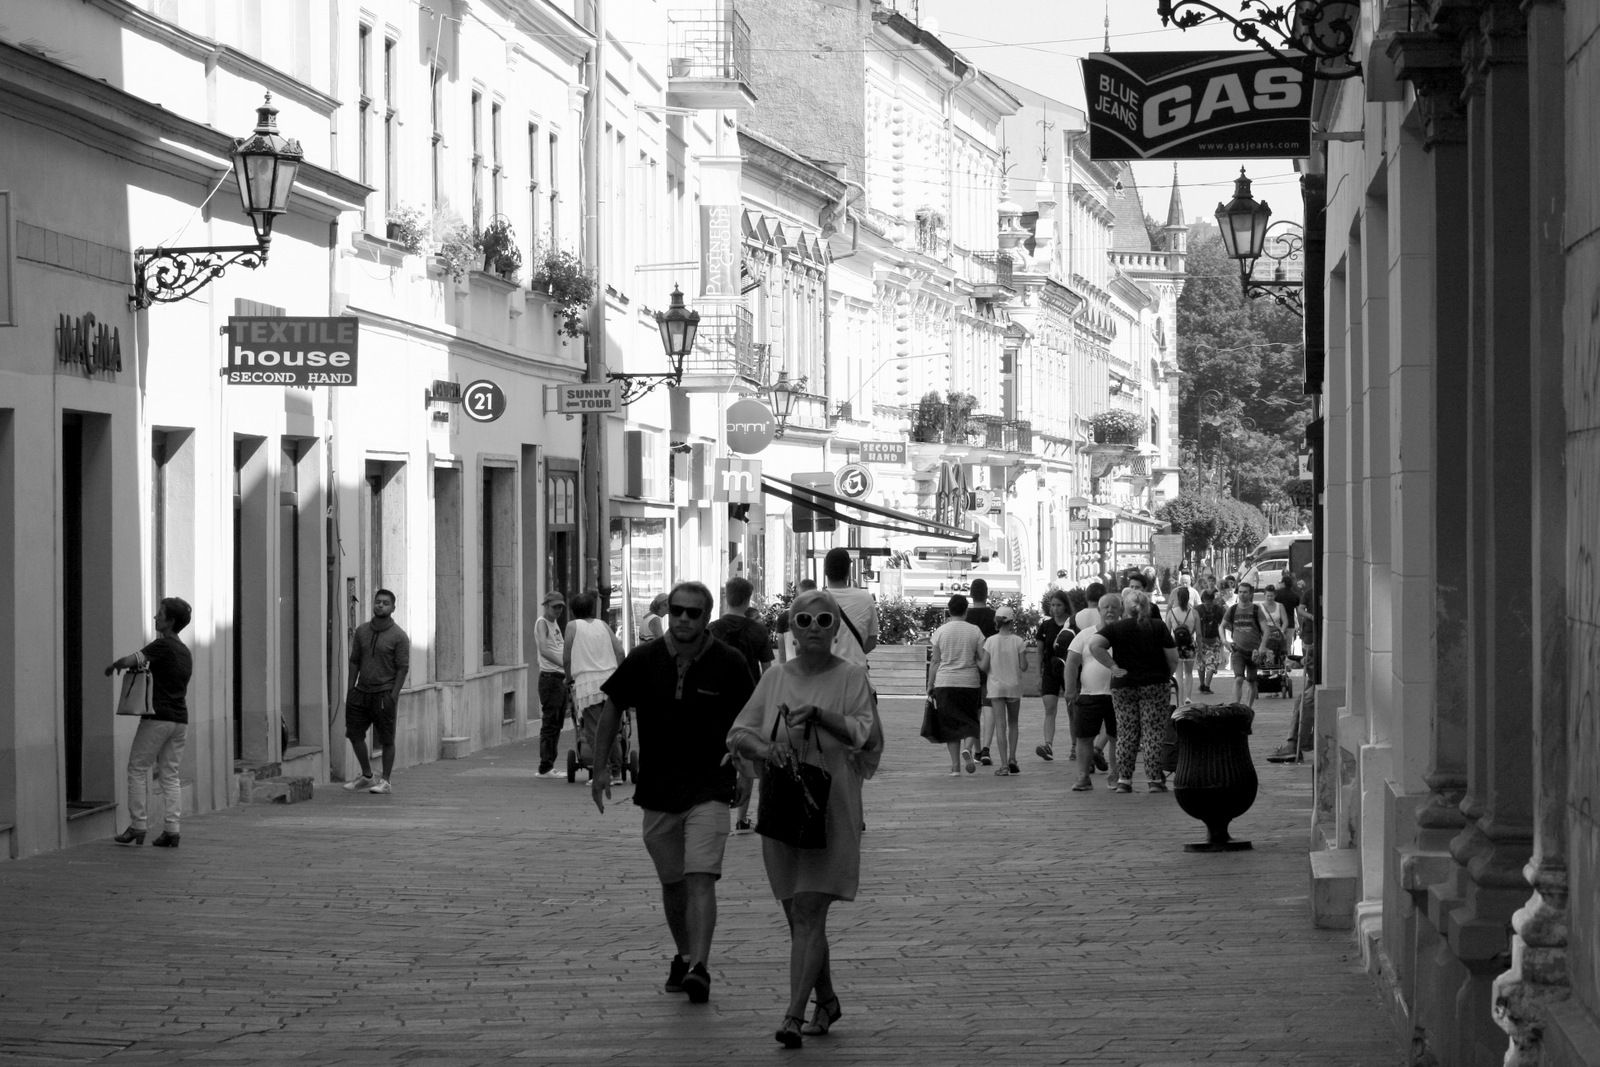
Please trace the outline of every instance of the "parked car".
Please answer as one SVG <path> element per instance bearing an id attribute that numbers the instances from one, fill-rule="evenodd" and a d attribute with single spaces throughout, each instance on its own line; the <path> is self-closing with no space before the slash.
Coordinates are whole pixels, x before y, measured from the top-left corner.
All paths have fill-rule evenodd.
<path id="1" fill-rule="evenodd" d="M 1310 535 L 1274 535 L 1267 538 L 1249 554 L 1234 575 L 1237 581 L 1249 583 L 1258 590 L 1266 585 L 1279 585 L 1286 572 L 1298 575 L 1303 574 L 1314 560 L 1314 544 Z"/>

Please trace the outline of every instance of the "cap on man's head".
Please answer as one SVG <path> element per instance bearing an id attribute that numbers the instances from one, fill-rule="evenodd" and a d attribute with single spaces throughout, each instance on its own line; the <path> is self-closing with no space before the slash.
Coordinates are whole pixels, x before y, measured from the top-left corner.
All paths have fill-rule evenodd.
<path id="1" fill-rule="evenodd" d="M 561 593 L 554 591 L 547 593 L 543 599 L 544 605 L 555 604 L 565 604 L 565 599 Z"/>
<path id="2" fill-rule="evenodd" d="M 1014 618 L 1014 610 L 1008 606 L 1001 606 L 995 610 L 995 621 L 998 623 L 1012 621 Z"/>

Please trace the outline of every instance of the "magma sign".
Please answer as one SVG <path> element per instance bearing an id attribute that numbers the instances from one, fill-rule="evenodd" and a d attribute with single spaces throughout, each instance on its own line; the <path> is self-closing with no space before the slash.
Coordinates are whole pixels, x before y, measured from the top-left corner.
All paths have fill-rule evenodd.
<path id="1" fill-rule="evenodd" d="M 310 386 L 314 385 L 351 386 L 357 384 L 357 357 L 359 321 L 356 317 L 230 317 L 228 321 L 228 353 L 225 374 L 228 384 Z"/>
<path id="2" fill-rule="evenodd" d="M 1284 60 L 1260 51 L 1212 52 L 1093 53 L 1082 61 L 1090 131 L 1090 155 L 1097 160 L 1215 159 L 1299 157 L 1311 154 L 1310 118 L 1313 60 L 1305 55 Z"/>

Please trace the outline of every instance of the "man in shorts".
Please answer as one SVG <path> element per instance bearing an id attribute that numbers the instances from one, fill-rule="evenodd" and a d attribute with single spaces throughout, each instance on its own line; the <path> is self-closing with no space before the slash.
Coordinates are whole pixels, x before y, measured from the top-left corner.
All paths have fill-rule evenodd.
<path id="1" fill-rule="evenodd" d="M 1078 633 L 1073 640 L 1066 657 L 1062 694 L 1074 711 L 1072 718 L 1080 776 L 1072 791 L 1087 791 L 1093 788 L 1091 773 L 1094 764 L 1095 740 L 1103 725 L 1112 744 L 1116 737 L 1116 723 L 1111 693 L 1112 672 L 1088 653 L 1091 638 L 1103 627 L 1123 618 L 1124 604 L 1120 594 L 1104 594 L 1097 603 L 1100 622 Z M 1107 788 L 1116 788 L 1117 778 L 1113 774 Z"/>
<path id="2" fill-rule="evenodd" d="M 391 794 L 390 780 L 394 764 L 398 698 L 409 670 L 410 641 L 406 632 L 391 618 L 396 605 L 395 593 L 381 588 L 374 594 L 371 620 L 357 628 L 352 639 L 349 660 L 349 685 L 346 701 L 346 732 L 360 768 L 360 775 L 343 786 L 348 792 L 364 789 L 373 794 Z M 370 728 L 382 755 L 382 776 L 373 777 L 366 737 Z"/>
<path id="3" fill-rule="evenodd" d="M 1254 586 L 1248 582 L 1240 582 L 1237 587 L 1237 601 L 1226 609 L 1220 628 L 1227 648 L 1231 649 L 1230 668 L 1235 677 L 1234 703 L 1244 703 L 1252 708 L 1258 695 L 1258 679 L 1255 654 L 1261 647 L 1268 633 L 1276 631 L 1277 627 L 1254 600 Z"/>
<path id="4" fill-rule="evenodd" d="M 715 889 L 729 832 L 728 808 L 745 797 L 726 747 L 727 733 L 754 689 L 754 680 L 742 654 L 707 633 L 714 611 L 714 596 L 702 582 L 680 582 L 670 591 L 664 637 L 636 646 L 601 688 L 606 697 L 596 729 L 595 752 L 611 751 L 623 708 L 635 709 L 640 765 L 633 801 L 643 812 L 643 838 L 661 883 L 666 920 L 676 948 L 665 987 L 668 992 L 685 992 L 693 1003 L 706 1003 L 711 988 L 707 965 L 716 919 Z M 611 770 L 597 760 L 591 779 L 591 795 L 601 813 L 610 794 Z"/>

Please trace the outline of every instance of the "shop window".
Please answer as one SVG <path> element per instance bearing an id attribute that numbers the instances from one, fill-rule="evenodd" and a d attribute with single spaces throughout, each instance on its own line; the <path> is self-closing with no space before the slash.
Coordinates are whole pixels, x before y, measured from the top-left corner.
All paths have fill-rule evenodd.
<path id="1" fill-rule="evenodd" d="M 464 592 L 462 471 L 454 467 L 436 467 L 433 472 L 434 524 L 434 596 L 433 678 L 452 682 L 464 677 Z"/>

